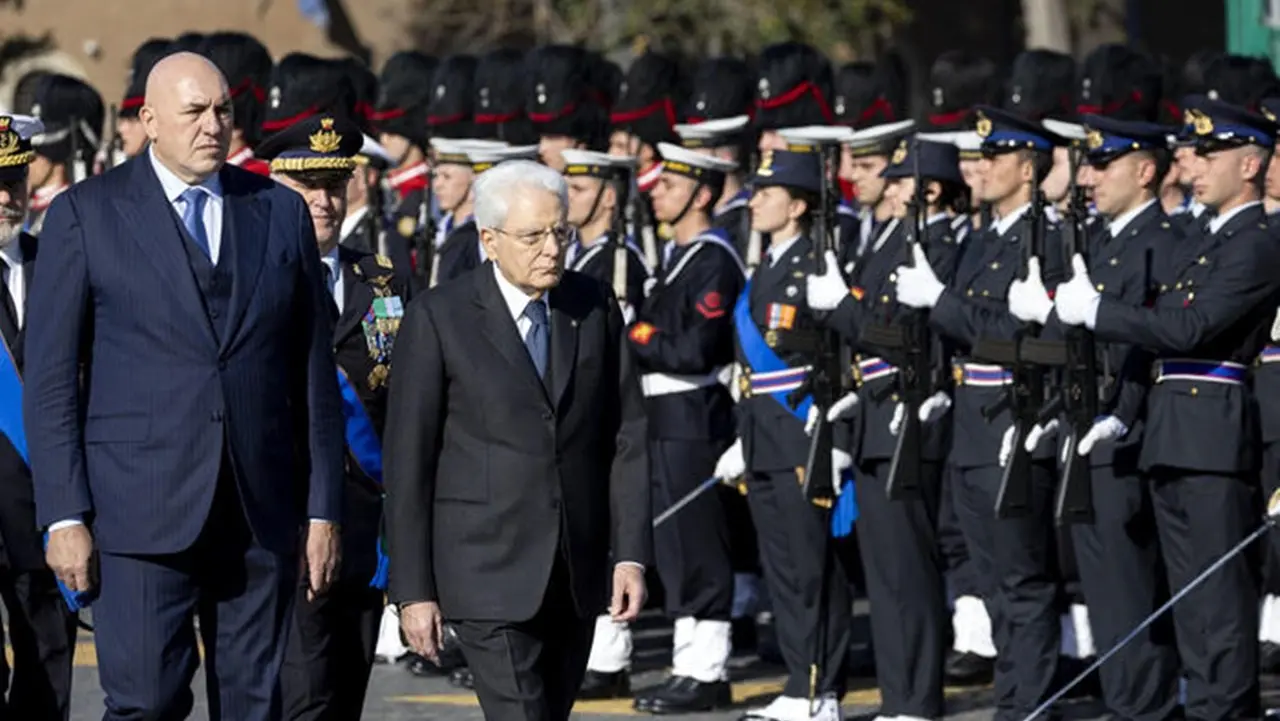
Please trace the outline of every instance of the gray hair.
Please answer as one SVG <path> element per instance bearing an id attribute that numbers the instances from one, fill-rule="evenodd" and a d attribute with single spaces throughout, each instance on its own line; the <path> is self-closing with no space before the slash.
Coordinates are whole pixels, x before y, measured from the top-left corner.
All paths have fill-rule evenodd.
<path id="1" fill-rule="evenodd" d="M 500 229 L 505 222 L 509 209 L 511 195 L 518 190 L 540 190 L 555 194 L 563 210 L 567 209 L 567 184 L 560 173 L 542 164 L 527 160 L 509 160 L 498 164 L 478 176 L 474 182 L 473 189 L 475 198 L 474 211 L 477 228 Z"/>

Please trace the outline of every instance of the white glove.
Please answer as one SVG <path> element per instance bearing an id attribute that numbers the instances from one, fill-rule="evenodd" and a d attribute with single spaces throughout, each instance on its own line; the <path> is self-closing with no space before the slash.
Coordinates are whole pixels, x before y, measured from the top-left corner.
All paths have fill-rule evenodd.
<path id="1" fill-rule="evenodd" d="M 938 279 L 919 244 L 913 246 L 914 266 L 900 266 L 896 269 L 895 294 L 898 302 L 912 308 L 932 308 L 946 288 Z"/>
<path id="2" fill-rule="evenodd" d="M 856 392 L 850 392 L 835 402 L 827 412 L 827 422 L 834 423 L 835 421 L 850 417 L 860 401 Z"/>
<path id="3" fill-rule="evenodd" d="M 636 312 L 632 305 L 624 301 L 619 301 L 619 305 L 624 321 L 624 325 L 629 325 L 634 322 L 636 316 Z"/>
<path id="4" fill-rule="evenodd" d="M 920 423 L 931 423 L 936 421 L 948 412 L 952 405 L 952 400 L 950 396 L 944 392 L 939 391 L 927 399 L 921 405 L 918 412 Z"/>
<path id="5" fill-rule="evenodd" d="M 1280 341 L 1280 310 L 1278 310 L 1272 324 L 1270 334 L 1270 339 L 1273 341 Z"/>
<path id="6" fill-rule="evenodd" d="M 744 453 L 741 440 L 737 439 L 721 456 L 718 460 L 713 475 L 723 482 L 731 482 L 743 476 L 746 470 Z"/>
<path id="7" fill-rule="evenodd" d="M 1043 325 L 1048 318 L 1053 308 L 1053 301 L 1049 298 L 1043 282 L 1038 258 L 1033 257 L 1028 261 L 1027 280 L 1014 280 L 1009 287 L 1007 297 L 1010 314 L 1024 322 L 1033 322 Z"/>
<path id="8" fill-rule="evenodd" d="M 905 405 L 899 402 L 895 407 L 893 415 L 888 426 L 891 434 L 896 437 L 900 432 L 905 416 Z"/>
<path id="9" fill-rule="evenodd" d="M 1065 324 L 1076 326 L 1083 325 L 1091 330 L 1095 325 L 1101 296 L 1094 286 L 1082 257 L 1077 254 L 1072 257 L 1073 275 L 1070 281 L 1061 285 L 1057 289 L 1054 304 L 1060 320 Z"/>
<path id="10" fill-rule="evenodd" d="M 809 307 L 814 310 L 821 311 L 827 311 L 834 310 L 844 299 L 850 295 L 849 289 L 840 272 L 838 261 L 833 251 L 828 250 L 824 255 L 826 271 L 822 276 L 810 274 L 806 280 L 806 300 Z"/>
<path id="11" fill-rule="evenodd" d="M 853 465 L 853 457 L 848 453 L 838 448 L 832 447 L 832 483 L 837 495 L 839 495 L 842 489 L 842 473 Z"/>
<path id="12" fill-rule="evenodd" d="M 644 280 L 643 285 L 643 292 L 646 298 L 650 296 L 653 289 L 659 281 L 657 277 L 649 277 Z"/>
<path id="13" fill-rule="evenodd" d="M 1011 425 L 1005 432 L 1002 438 L 998 459 L 998 463 L 1001 468 L 1005 467 L 1008 463 L 1011 457 L 1013 448 L 1013 439 L 1015 426 Z"/>
<path id="14" fill-rule="evenodd" d="M 1058 419 L 1052 419 L 1043 425 L 1038 424 L 1034 425 L 1027 435 L 1024 444 L 1025 450 L 1029 453 L 1034 453 L 1038 447 L 1044 440 L 1053 438 L 1057 432 L 1060 424 Z"/>
<path id="15" fill-rule="evenodd" d="M 1114 416 L 1107 416 L 1095 421 L 1090 429 L 1079 441 L 1077 447 L 1077 454 L 1083 457 L 1088 456 L 1094 447 L 1101 442 L 1111 442 L 1119 439 L 1126 435 L 1129 429 L 1124 423 Z"/>

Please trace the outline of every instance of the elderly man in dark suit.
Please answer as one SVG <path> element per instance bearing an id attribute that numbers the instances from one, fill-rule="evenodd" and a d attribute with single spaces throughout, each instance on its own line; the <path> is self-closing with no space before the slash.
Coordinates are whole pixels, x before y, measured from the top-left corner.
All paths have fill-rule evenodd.
<path id="1" fill-rule="evenodd" d="M 625 341 L 622 315 L 608 288 L 597 281 L 563 269 L 563 253 L 571 234 L 566 221 L 566 186 L 561 174 L 529 161 L 505 161 L 476 180 L 476 221 L 489 261 L 474 272 L 441 285 L 410 303 L 398 336 L 385 443 L 391 601 L 400 605 L 403 628 L 412 647 L 429 658 L 438 654 L 444 618 L 454 626 L 487 719 L 556 721 L 567 718 L 584 674 L 596 614 L 605 607 L 610 549 L 613 562 L 611 613 L 620 622 L 636 618 L 645 598 L 643 569 L 650 556 L 651 526 L 642 396 Z"/>
<path id="2" fill-rule="evenodd" d="M 163 59 L 152 69 L 140 118 L 151 141 L 150 151 L 66 191 L 49 209 L 28 306 L 25 412 L 40 527 L 50 528 L 47 561 L 72 592 L 101 587 L 94 610 L 100 682 L 106 694 L 106 720 L 184 718 L 194 706 L 190 683 L 199 664 L 193 617 L 199 616 L 212 718 L 265 721 L 281 718 L 277 679 L 304 545 L 310 595 L 323 594 L 336 575 L 342 502 L 343 421 L 332 349 L 333 323 L 308 209 L 297 194 L 260 176 L 224 164 L 232 125 L 227 82 L 208 60 L 186 52 Z M 91 571 L 95 546 L 99 581 Z"/>

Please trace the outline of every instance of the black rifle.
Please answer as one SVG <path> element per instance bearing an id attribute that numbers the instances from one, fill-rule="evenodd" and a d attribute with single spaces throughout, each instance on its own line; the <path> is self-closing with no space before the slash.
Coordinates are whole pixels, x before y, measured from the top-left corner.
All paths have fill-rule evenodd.
<path id="1" fill-rule="evenodd" d="M 850 367 L 847 346 L 834 330 L 819 328 L 816 333 L 812 368 L 801 387 L 791 394 L 790 400 L 793 406 L 807 395 L 811 395 L 816 418 L 802 482 L 805 498 L 816 505 L 829 508 L 834 500 L 836 492 L 832 475 L 833 428 L 825 416 L 841 393 L 850 387 L 845 370 Z M 839 200 L 838 172 L 841 148 L 837 143 L 821 145 L 823 178 L 818 217 L 815 225 L 814 272 L 821 276 L 827 272 L 826 253 L 836 251 L 836 210 Z"/>
<path id="2" fill-rule="evenodd" d="M 415 271 L 422 283 L 427 287 L 433 287 L 437 283 L 439 259 L 435 241 L 437 230 L 434 219 L 431 214 L 433 170 L 428 166 L 428 181 L 419 202 L 417 219 L 411 245 L 416 257 Z"/>
<path id="3" fill-rule="evenodd" d="M 1009 367 L 1012 377 L 1006 396 L 1001 402 L 982 410 L 988 423 L 1007 408 L 1014 415 L 1011 455 L 1003 470 L 995 511 L 997 518 L 1011 518 L 1028 514 L 1031 506 L 1031 455 L 1025 448 L 1025 438 L 1040 419 L 1045 399 L 1045 366 L 1044 350 L 1035 344 L 1041 327 L 1035 323 L 1027 323 L 1017 331 L 1012 341 L 982 340 L 974 349 L 975 358 Z M 1033 258 L 1044 259 L 1045 229 L 1042 194 L 1037 188 L 1032 194 L 1031 204 L 1023 219 L 1025 226 L 1022 263 L 1017 278 L 1024 281 L 1028 276 L 1028 263 Z"/>
<path id="4" fill-rule="evenodd" d="M 886 482 L 886 495 L 891 501 L 919 497 L 924 468 L 922 453 L 922 428 L 918 410 L 937 388 L 932 352 L 933 345 L 928 323 L 929 311 L 904 309 L 899 323 L 891 325 L 867 326 L 863 331 L 862 340 L 871 347 L 884 348 L 898 369 L 897 386 L 903 409 L 903 416 Z M 915 192 L 907 204 L 904 231 L 903 264 L 914 267 L 916 248 L 921 247 L 927 236 L 927 188 L 919 169 L 919 138 L 913 140 Z"/>
<path id="5" fill-rule="evenodd" d="M 1093 333 L 1082 327 L 1069 327 L 1065 333 L 1065 341 L 1059 344 L 1045 344 L 1046 353 L 1061 352 L 1059 364 L 1063 370 L 1062 390 L 1046 407 L 1038 422 L 1044 423 L 1061 412 L 1065 412 L 1066 431 L 1065 460 L 1055 499 L 1055 518 L 1058 525 L 1094 522 L 1090 461 L 1077 455 L 1078 441 L 1088 433 L 1098 415 L 1099 397 L 1097 351 Z M 1076 174 L 1081 150 L 1073 147 L 1071 151 L 1069 202 L 1062 224 L 1064 268 L 1071 268 L 1073 255 L 1080 254 L 1088 266 L 1090 256 L 1086 229 L 1087 211 L 1084 189 L 1076 184 Z"/>
<path id="6" fill-rule="evenodd" d="M 612 287 L 618 301 L 623 302 L 632 300 L 628 297 L 630 256 L 627 246 L 626 209 L 629 201 L 630 173 L 619 169 L 616 178 L 606 181 L 614 186 L 616 198 L 610 225 L 614 241 Z M 654 272 L 656 276 L 660 269 L 655 267 Z M 602 185 L 601 193 L 605 192 Z M 639 308 L 633 309 L 638 312 Z"/>

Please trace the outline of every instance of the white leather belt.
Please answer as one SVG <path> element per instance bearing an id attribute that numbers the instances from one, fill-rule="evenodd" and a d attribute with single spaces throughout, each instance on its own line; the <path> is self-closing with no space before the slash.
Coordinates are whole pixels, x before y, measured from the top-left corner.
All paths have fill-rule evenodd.
<path id="1" fill-rule="evenodd" d="M 658 373 L 643 374 L 640 378 L 643 396 L 649 397 L 679 393 L 691 391 L 710 386 L 720 383 L 719 372 L 711 374 L 697 375 L 682 375 Z"/>

